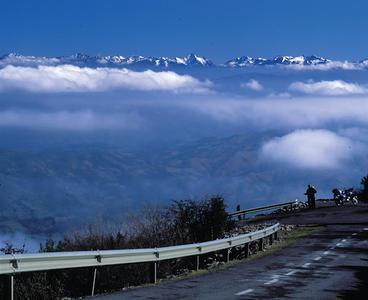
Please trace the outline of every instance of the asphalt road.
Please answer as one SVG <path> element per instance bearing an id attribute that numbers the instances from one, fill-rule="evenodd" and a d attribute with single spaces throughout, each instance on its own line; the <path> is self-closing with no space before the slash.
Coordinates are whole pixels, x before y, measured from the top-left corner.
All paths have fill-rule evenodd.
<path id="1" fill-rule="evenodd" d="M 211 273 L 201 276 L 175 281 L 162 283 L 157 285 L 93 298 L 103 300 L 128 299 L 264 299 L 277 299 L 367 299 L 368 291 L 368 206 L 355 207 L 323 208 L 289 215 L 276 216 L 279 221 L 286 224 L 324 224 L 324 229 L 302 238 L 290 246 L 272 254 L 228 268 L 221 271 Z"/>

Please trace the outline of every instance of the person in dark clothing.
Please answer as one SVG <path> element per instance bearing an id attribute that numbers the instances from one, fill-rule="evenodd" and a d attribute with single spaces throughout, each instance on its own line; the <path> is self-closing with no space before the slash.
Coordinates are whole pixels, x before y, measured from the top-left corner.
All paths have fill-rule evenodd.
<path id="1" fill-rule="evenodd" d="M 310 208 L 314 209 L 316 206 L 315 195 L 317 192 L 317 191 L 313 186 L 309 185 L 305 193 L 306 196 L 307 194 L 308 204 L 309 208 Z"/>

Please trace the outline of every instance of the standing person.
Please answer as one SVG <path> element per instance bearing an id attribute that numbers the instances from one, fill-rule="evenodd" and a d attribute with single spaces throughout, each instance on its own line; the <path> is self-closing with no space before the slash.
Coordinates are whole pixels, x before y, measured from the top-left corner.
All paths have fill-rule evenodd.
<path id="1" fill-rule="evenodd" d="M 308 200 L 308 204 L 309 208 L 310 208 L 314 209 L 316 206 L 315 195 L 317 192 L 317 191 L 314 187 L 309 184 L 307 189 L 305 193 L 305 195 L 307 195 Z"/>

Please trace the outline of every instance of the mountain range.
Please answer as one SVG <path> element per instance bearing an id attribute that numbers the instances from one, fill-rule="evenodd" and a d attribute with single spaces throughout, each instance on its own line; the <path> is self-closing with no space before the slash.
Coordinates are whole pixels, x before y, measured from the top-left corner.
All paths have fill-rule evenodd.
<path id="1" fill-rule="evenodd" d="M 142 56 L 133 56 L 111 55 L 104 56 L 100 55 L 95 56 L 79 53 L 67 56 L 46 57 L 44 56 L 31 56 L 14 53 L 9 53 L 0 57 L 0 66 L 12 65 L 21 66 L 55 65 L 68 64 L 80 66 L 101 67 L 127 67 L 131 66 L 154 67 L 168 68 L 173 67 L 187 67 L 191 66 L 204 67 L 216 67 L 239 68 L 254 66 L 281 66 L 285 65 L 308 66 L 314 66 L 338 63 L 337 68 L 342 67 L 341 64 L 350 64 L 357 67 L 368 68 L 368 58 L 360 61 L 354 61 L 350 62 L 346 61 L 335 61 L 322 57 L 313 55 L 307 56 L 278 56 L 270 58 L 243 56 L 231 59 L 222 64 L 218 64 L 203 56 L 197 55 L 192 53 L 183 57 L 164 57 Z"/>

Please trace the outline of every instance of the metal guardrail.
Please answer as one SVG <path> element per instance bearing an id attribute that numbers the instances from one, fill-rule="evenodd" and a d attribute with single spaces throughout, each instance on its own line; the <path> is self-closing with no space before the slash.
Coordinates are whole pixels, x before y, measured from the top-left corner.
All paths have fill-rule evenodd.
<path id="1" fill-rule="evenodd" d="M 294 201 L 290 201 L 292 202 L 288 202 L 276 204 L 265 206 L 253 208 L 248 209 L 244 210 L 237 211 L 228 215 L 231 217 L 240 216 L 246 215 L 244 214 L 250 213 L 268 210 L 272 209 L 281 208 L 289 206 L 292 207 L 296 202 Z"/>
<path id="2" fill-rule="evenodd" d="M 328 202 L 326 203 L 330 202 L 334 202 L 336 200 L 332 198 L 323 198 L 321 199 L 316 199 L 316 202 L 320 202 L 324 203 Z"/>
<path id="3" fill-rule="evenodd" d="M 136 263 L 159 261 L 203 254 L 226 249 L 253 241 L 270 235 L 279 229 L 279 223 L 259 231 L 233 237 L 200 243 L 168 247 L 139 249 L 117 250 L 87 251 L 59 252 L 28 254 L 13 254 L 0 256 L 0 274 L 11 274 L 24 272 L 74 268 L 103 266 L 110 265 Z"/>
<path id="4" fill-rule="evenodd" d="M 152 282 L 156 283 L 157 266 L 157 262 L 165 260 L 185 257 L 190 256 L 197 256 L 197 270 L 199 267 L 199 255 L 227 249 L 259 240 L 263 242 L 263 238 L 270 237 L 270 241 L 277 237 L 277 233 L 280 228 L 280 223 L 276 224 L 261 230 L 228 238 L 194 244 L 167 247 L 138 249 L 118 250 L 85 251 L 63 252 L 40 253 L 32 254 L 11 254 L 0 256 L 0 275 L 10 275 L 11 295 L 10 299 L 13 299 L 14 289 L 14 280 L 13 276 L 18 273 L 36 271 L 41 271 L 87 267 L 94 267 L 95 269 L 92 287 L 92 296 L 94 291 L 96 276 L 96 268 L 100 266 L 139 263 L 153 263 L 153 278 Z"/>

